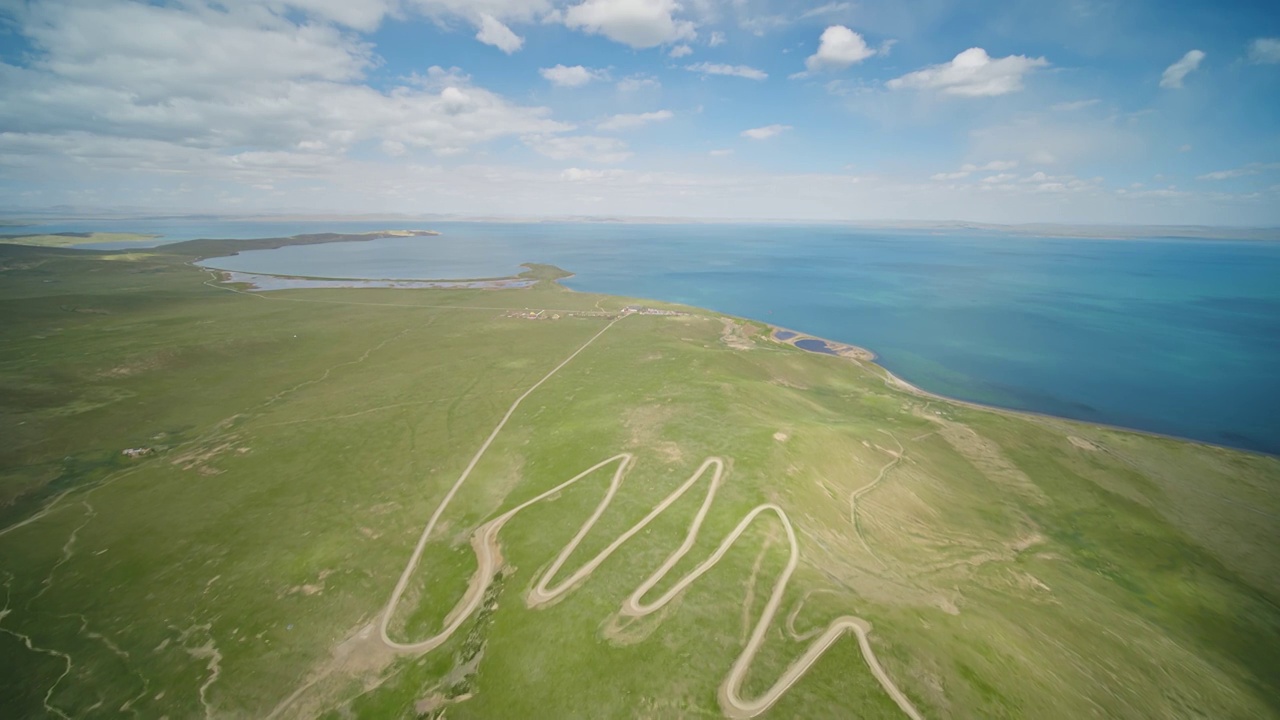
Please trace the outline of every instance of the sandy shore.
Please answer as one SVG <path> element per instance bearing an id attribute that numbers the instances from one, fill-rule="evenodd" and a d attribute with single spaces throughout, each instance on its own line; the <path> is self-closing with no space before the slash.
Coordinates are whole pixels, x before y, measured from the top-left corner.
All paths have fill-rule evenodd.
<path id="1" fill-rule="evenodd" d="M 928 400 L 943 402 L 979 410 L 1061 424 L 1066 423 L 1095 429 L 1130 433 L 1236 452 L 1267 455 L 1259 452 L 1151 431 L 1092 421 L 1082 420 L 1017 408 L 1011 408 L 954 398 L 925 390 L 901 378 L 877 362 L 878 356 L 873 352 L 861 347 L 829 340 L 808 334 L 765 323 L 770 329 L 770 339 L 782 344 L 795 346 L 802 350 L 819 354 L 829 354 L 847 358 L 859 363 L 870 363 L 881 373 L 886 384 L 895 388 Z M 827 347 L 835 351 L 826 353 L 796 346 L 796 341 L 811 339 L 826 343 Z M 776 337 L 782 332 L 786 337 Z"/>

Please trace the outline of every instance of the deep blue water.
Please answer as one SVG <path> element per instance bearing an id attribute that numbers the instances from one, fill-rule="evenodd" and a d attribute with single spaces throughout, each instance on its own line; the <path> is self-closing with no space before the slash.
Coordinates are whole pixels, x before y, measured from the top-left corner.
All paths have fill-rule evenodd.
<path id="1" fill-rule="evenodd" d="M 510 274 L 519 262 L 550 262 L 577 274 L 564 283 L 574 289 L 685 303 L 761 320 L 874 350 L 888 369 L 924 389 L 962 399 L 1136 428 L 1280 455 L 1280 243 L 1183 240 L 1104 240 L 1041 238 L 986 233 L 871 230 L 827 226 L 430 223 L 445 236 L 283 248 L 210 261 L 210 265 L 234 270 L 335 277 L 404 278 L 480 277 Z M 254 237 L 326 230 L 374 230 L 388 223 L 244 223 L 234 226 L 167 221 L 181 227 L 166 230 L 175 240 L 199 236 Z"/>

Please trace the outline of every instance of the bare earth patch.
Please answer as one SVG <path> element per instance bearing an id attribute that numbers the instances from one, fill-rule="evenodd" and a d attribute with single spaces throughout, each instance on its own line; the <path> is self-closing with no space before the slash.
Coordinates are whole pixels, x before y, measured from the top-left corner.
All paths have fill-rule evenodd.
<path id="1" fill-rule="evenodd" d="M 1080 449 L 1093 452 L 1097 452 L 1101 449 L 1098 446 L 1091 442 L 1075 436 L 1068 436 L 1068 439 L 1072 445 Z"/>

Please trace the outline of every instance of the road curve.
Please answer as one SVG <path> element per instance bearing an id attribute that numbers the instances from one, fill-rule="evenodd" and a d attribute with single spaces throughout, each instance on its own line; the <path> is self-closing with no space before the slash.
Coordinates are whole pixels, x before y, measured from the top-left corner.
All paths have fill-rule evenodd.
<path id="1" fill-rule="evenodd" d="M 396 584 L 379 624 L 379 633 L 383 642 L 393 649 L 405 652 L 424 652 L 434 648 L 446 639 L 479 604 L 482 593 L 472 599 L 469 608 L 459 614 L 440 636 L 422 642 L 405 644 L 393 641 L 388 634 L 388 626 L 410 578 L 418 566 L 427 543 L 440 517 L 492 443 L 523 401 L 623 318 L 619 317 L 608 324 L 515 400 L 501 420 L 481 446 L 430 517 L 409 560 Z M 469 589 L 467 598 L 472 594 Z"/>
<path id="2" fill-rule="evenodd" d="M 742 684 L 779 609 L 788 584 L 799 562 L 799 547 L 791 521 L 782 508 L 769 502 L 749 511 L 711 555 L 655 600 L 647 602 L 643 599 L 692 548 L 724 478 L 724 460 L 709 456 L 686 481 L 656 505 L 648 514 L 563 580 L 555 583 L 555 577 L 610 504 L 634 462 L 634 455 L 624 452 L 600 462 L 478 527 L 470 539 L 478 565 L 462 598 L 445 619 L 443 629 L 432 637 L 408 643 L 391 640 L 387 628 L 441 515 L 522 401 L 616 323 L 615 319 L 516 400 L 433 513 L 395 587 L 378 626 L 382 643 L 402 653 L 425 653 L 445 643 L 477 609 L 502 562 L 498 535 L 507 522 L 525 509 L 555 495 L 604 468 L 616 464 L 605 495 L 590 516 L 541 575 L 525 598 L 529 608 L 545 606 L 578 586 L 627 541 L 641 531 L 711 472 L 704 500 L 692 521 L 682 543 L 623 603 L 619 614 L 639 618 L 660 610 L 723 559 L 734 544 L 759 516 L 772 513 L 784 527 L 790 547 L 789 561 L 777 580 L 749 639 L 718 690 L 719 705 L 728 718 L 750 718 L 765 712 L 812 666 L 833 643 L 849 631 L 856 634 L 862 654 L 877 681 L 911 720 L 923 720 L 910 701 L 896 686 L 879 663 L 868 640 L 871 624 L 854 616 L 836 617 L 761 696 L 749 699 L 741 697 Z"/>

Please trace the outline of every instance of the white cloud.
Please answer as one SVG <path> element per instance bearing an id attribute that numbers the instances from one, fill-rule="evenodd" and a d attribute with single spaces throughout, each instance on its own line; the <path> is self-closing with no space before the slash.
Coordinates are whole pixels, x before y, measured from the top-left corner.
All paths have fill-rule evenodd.
<path id="1" fill-rule="evenodd" d="M 842 69 L 875 55 L 875 51 L 870 48 L 861 35 L 842 25 L 835 25 L 827 28 L 822 34 L 817 52 L 806 60 L 806 68 L 810 72 L 832 69 Z"/>
<path id="2" fill-rule="evenodd" d="M 784 15 L 772 15 L 763 14 L 739 17 L 738 26 L 758 37 L 763 37 L 767 32 L 787 27 L 792 22 L 790 18 Z"/>
<path id="3" fill-rule="evenodd" d="M 604 169 L 598 170 L 578 168 L 574 167 L 565 169 L 561 174 L 562 179 L 572 182 L 586 182 L 601 181 L 624 176 L 626 171 L 618 169 Z"/>
<path id="4" fill-rule="evenodd" d="M 793 128 L 789 125 L 775 124 L 767 126 L 749 129 L 744 131 L 740 134 L 742 137 L 757 140 L 763 140 L 771 138 Z"/>
<path id="5" fill-rule="evenodd" d="M 711 47 L 717 47 L 724 44 L 727 40 L 725 34 L 720 31 L 714 31 L 709 35 L 708 45 Z"/>
<path id="6" fill-rule="evenodd" d="M 383 18 L 393 10 L 396 4 L 394 0 L 371 0 L 367 2 L 351 2 L 344 0 L 270 0 L 261 3 L 282 14 L 285 9 L 298 10 L 312 18 L 328 21 L 362 31 L 371 31 L 377 28 Z M 226 5 L 235 5 L 234 0 Z"/>
<path id="7" fill-rule="evenodd" d="M 446 156 L 503 136 L 559 133 L 572 127 L 552 120 L 548 109 L 522 106 L 475 85 L 458 71 L 437 68 L 381 90 L 365 85 L 365 73 L 377 63 L 368 44 L 335 28 L 273 14 L 257 6 L 247 9 L 214 10 L 195 4 L 169 7 L 104 0 L 90 4 L 51 2 L 30 4 L 19 22 L 32 50 L 27 68 L 0 63 L 0 124 L 10 135 L 11 147 L 52 148 L 60 154 L 83 157 L 86 165 L 119 167 L 158 172 L 209 172 L 236 176 L 263 171 L 275 161 L 282 176 L 306 172 L 341 156 L 359 143 L 370 142 L 393 154 L 422 149 Z"/>
<path id="8" fill-rule="evenodd" d="M 481 14 L 480 19 L 480 28 L 475 38 L 483 43 L 496 47 L 508 55 L 520 50 L 525 40 L 516 34 L 507 26 L 489 14 Z"/>
<path id="9" fill-rule="evenodd" d="M 616 86 L 618 91 L 624 93 L 632 93 L 647 89 L 651 90 L 655 90 L 661 87 L 661 83 L 654 77 L 641 74 L 626 77 L 619 81 Z"/>
<path id="10" fill-rule="evenodd" d="M 510 33 L 509 22 L 529 22 L 554 12 L 553 0 L 220 0 L 215 4 L 233 11 L 257 10 L 264 7 L 281 17 L 292 11 L 297 11 L 311 18 L 337 24 L 366 32 L 376 30 L 385 17 L 402 17 L 411 12 L 439 21 L 447 25 L 460 19 L 478 30 L 477 40 L 504 49 L 505 47 L 480 37 L 484 34 L 491 39 L 502 35 L 502 41 L 509 45 L 510 41 L 500 29 L 485 21 L 486 16 L 498 22 Z M 197 8 L 199 3 L 188 0 L 180 4 Z"/>
<path id="11" fill-rule="evenodd" d="M 1018 161 L 1014 160 L 1008 161 L 991 161 L 980 167 L 975 170 L 979 170 L 1001 172 L 1015 168 L 1019 165 Z M 974 168 L 970 164 L 967 168 Z"/>
<path id="12" fill-rule="evenodd" d="M 1280 63 L 1280 38 L 1257 38 L 1250 43 L 1248 55 L 1250 61 L 1257 64 L 1276 64 Z"/>
<path id="13" fill-rule="evenodd" d="M 952 181 L 966 178 L 976 172 L 987 171 L 1000 173 L 1015 168 L 1020 164 L 1016 161 L 1007 161 L 995 160 L 980 166 L 972 163 L 965 163 L 958 171 L 936 173 L 929 178 L 935 181 Z"/>
<path id="14" fill-rule="evenodd" d="M 1059 103 L 1051 106 L 1050 110 L 1057 112 L 1071 112 L 1081 110 L 1098 104 L 1100 100 L 1096 98 L 1083 100 Z"/>
<path id="15" fill-rule="evenodd" d="M 651 123 L 665 121 L 674 117 L 674 113 L 668 110 L 636 114 L 621 114 L 615 115 L 597 125 L 597 129 L 603 131 L 619 131 L 637 128 Z"/>
<path id="16" fill-rule="evenodd" d="M 685 44 L 673 46 L 667 55 L 672 58 L 681 58 L 693 54 L 693 49 L 689 45 Z"/>
<path id="17" fill-rule="evenodd" d="M 1190 73 L 1197 69 L 1206 56 L 1202 51 L 1194 49 L 1185 54 L 1181 59 L 1166 68 L 1162 75 L 1159 86 L 1163 88 L 1176 89 L 1182 87 L 1184 78 Z"/>
<path id="18" fill-rule="evenodd" d="M 1047 66 L 1048 62 L 1043 58 L 1030 58 L 1020 55 L 1013 55 L 1002 58 L 992 59 L 983 48 L 971 48 L 960 53 L 950 62 L 925 68 L 888 81 L 885 85 L 894 90 L 908 88 L 924 90 L 935 90 L 948 94 L 970 97 L 1002 95 L 1022 90 L 1024 77 L 1037 68 Z"/>
<path id="19" fill-rule="evenodd" d="M 592 136 L 530 136 L 523 139 L 525 143 L 539 153 L 554 160 L 582 160 L 604 164 L 611 164 L 621 162 L 632 156 L 624 142 L 615 138 Z"/>
<path id="20" fill-rule="evenodd" d="M 989 176 L 982 179 L 982 182 L 987 183 L 1000 183 L 1015 179 L 1017 177 L 1015 174 L 1005 173 L 1000 173 L 1000 174 Z"/>
<path id="21" fill-rule="evenodd" d="M 734 154 L 734 151 L 731 149 L 717 149 L 711 150 L 708 154 L 713 157 L 725 157 Z"/>
<path id="22" fill-rule="evenodd" d="M 714 63 L 703 62 L 686 66 L 686 70 L 708 75 L 734 76 L 754 80 L 765 80 L 769 76 L 766 72 L 752 67 L 741 65 L 718 64 Z"/>
<path id="23" fill-rule="evenodd" d="M 1090 114 L 1065 115 L 1053 113 L 1026 114 L 1016 116 L 1012 121 L 974 130 L 970 134 L 972 141 L 970 156 L 1018 160 L 1035 165 L 1060 165 L 1065 166 L 1098 161 L 1123 162 L 1141 156 L 1148 141 L 1148 134 L 1143 127 L 1130 125 L 1123 116 L 1094 117 Z"/>
<path id="24" fill-rule="evenodd" d="M 558 64 L 556 66 L 540 69 L 539 74 L 545 79 L 557 86 L 574 88 L 582 86 L 594 80 L 608 78 L 605 71 L 587 68 L 583 66 L 566 66 Z"/>
<path id="25" fill-rule="evenodd" d="M 1242 167 L 1227 170 L 1211 172 L 1197 177 L 1198 180 L 1208 180 L 1217 181 L 1261 174 L 1264 171 L 1280 169 L 1280 163 L 1252 163 Z"/>
<path id="26" fill-rule="evenodd" d="M 636 48 L 648 48 L 667 43 L 691 40 L 696 37 L 696 29 L 691 21 L 675 19 L 674 15 L 681 7 L 673 0 L 586 0 L 580 4 L 570 7 L 562 13 L 565 26 L 593 34 L 599 34 L 617 42 Z"/>
<path id="27" fill-rule="evenodd" d="M 848 2 L 831 2 L 824 5 L 807 10 L 799 16 L 801 20 L 821 16 L 839 13 L 848 11 L 852 9 L 852 4 Z"/>

